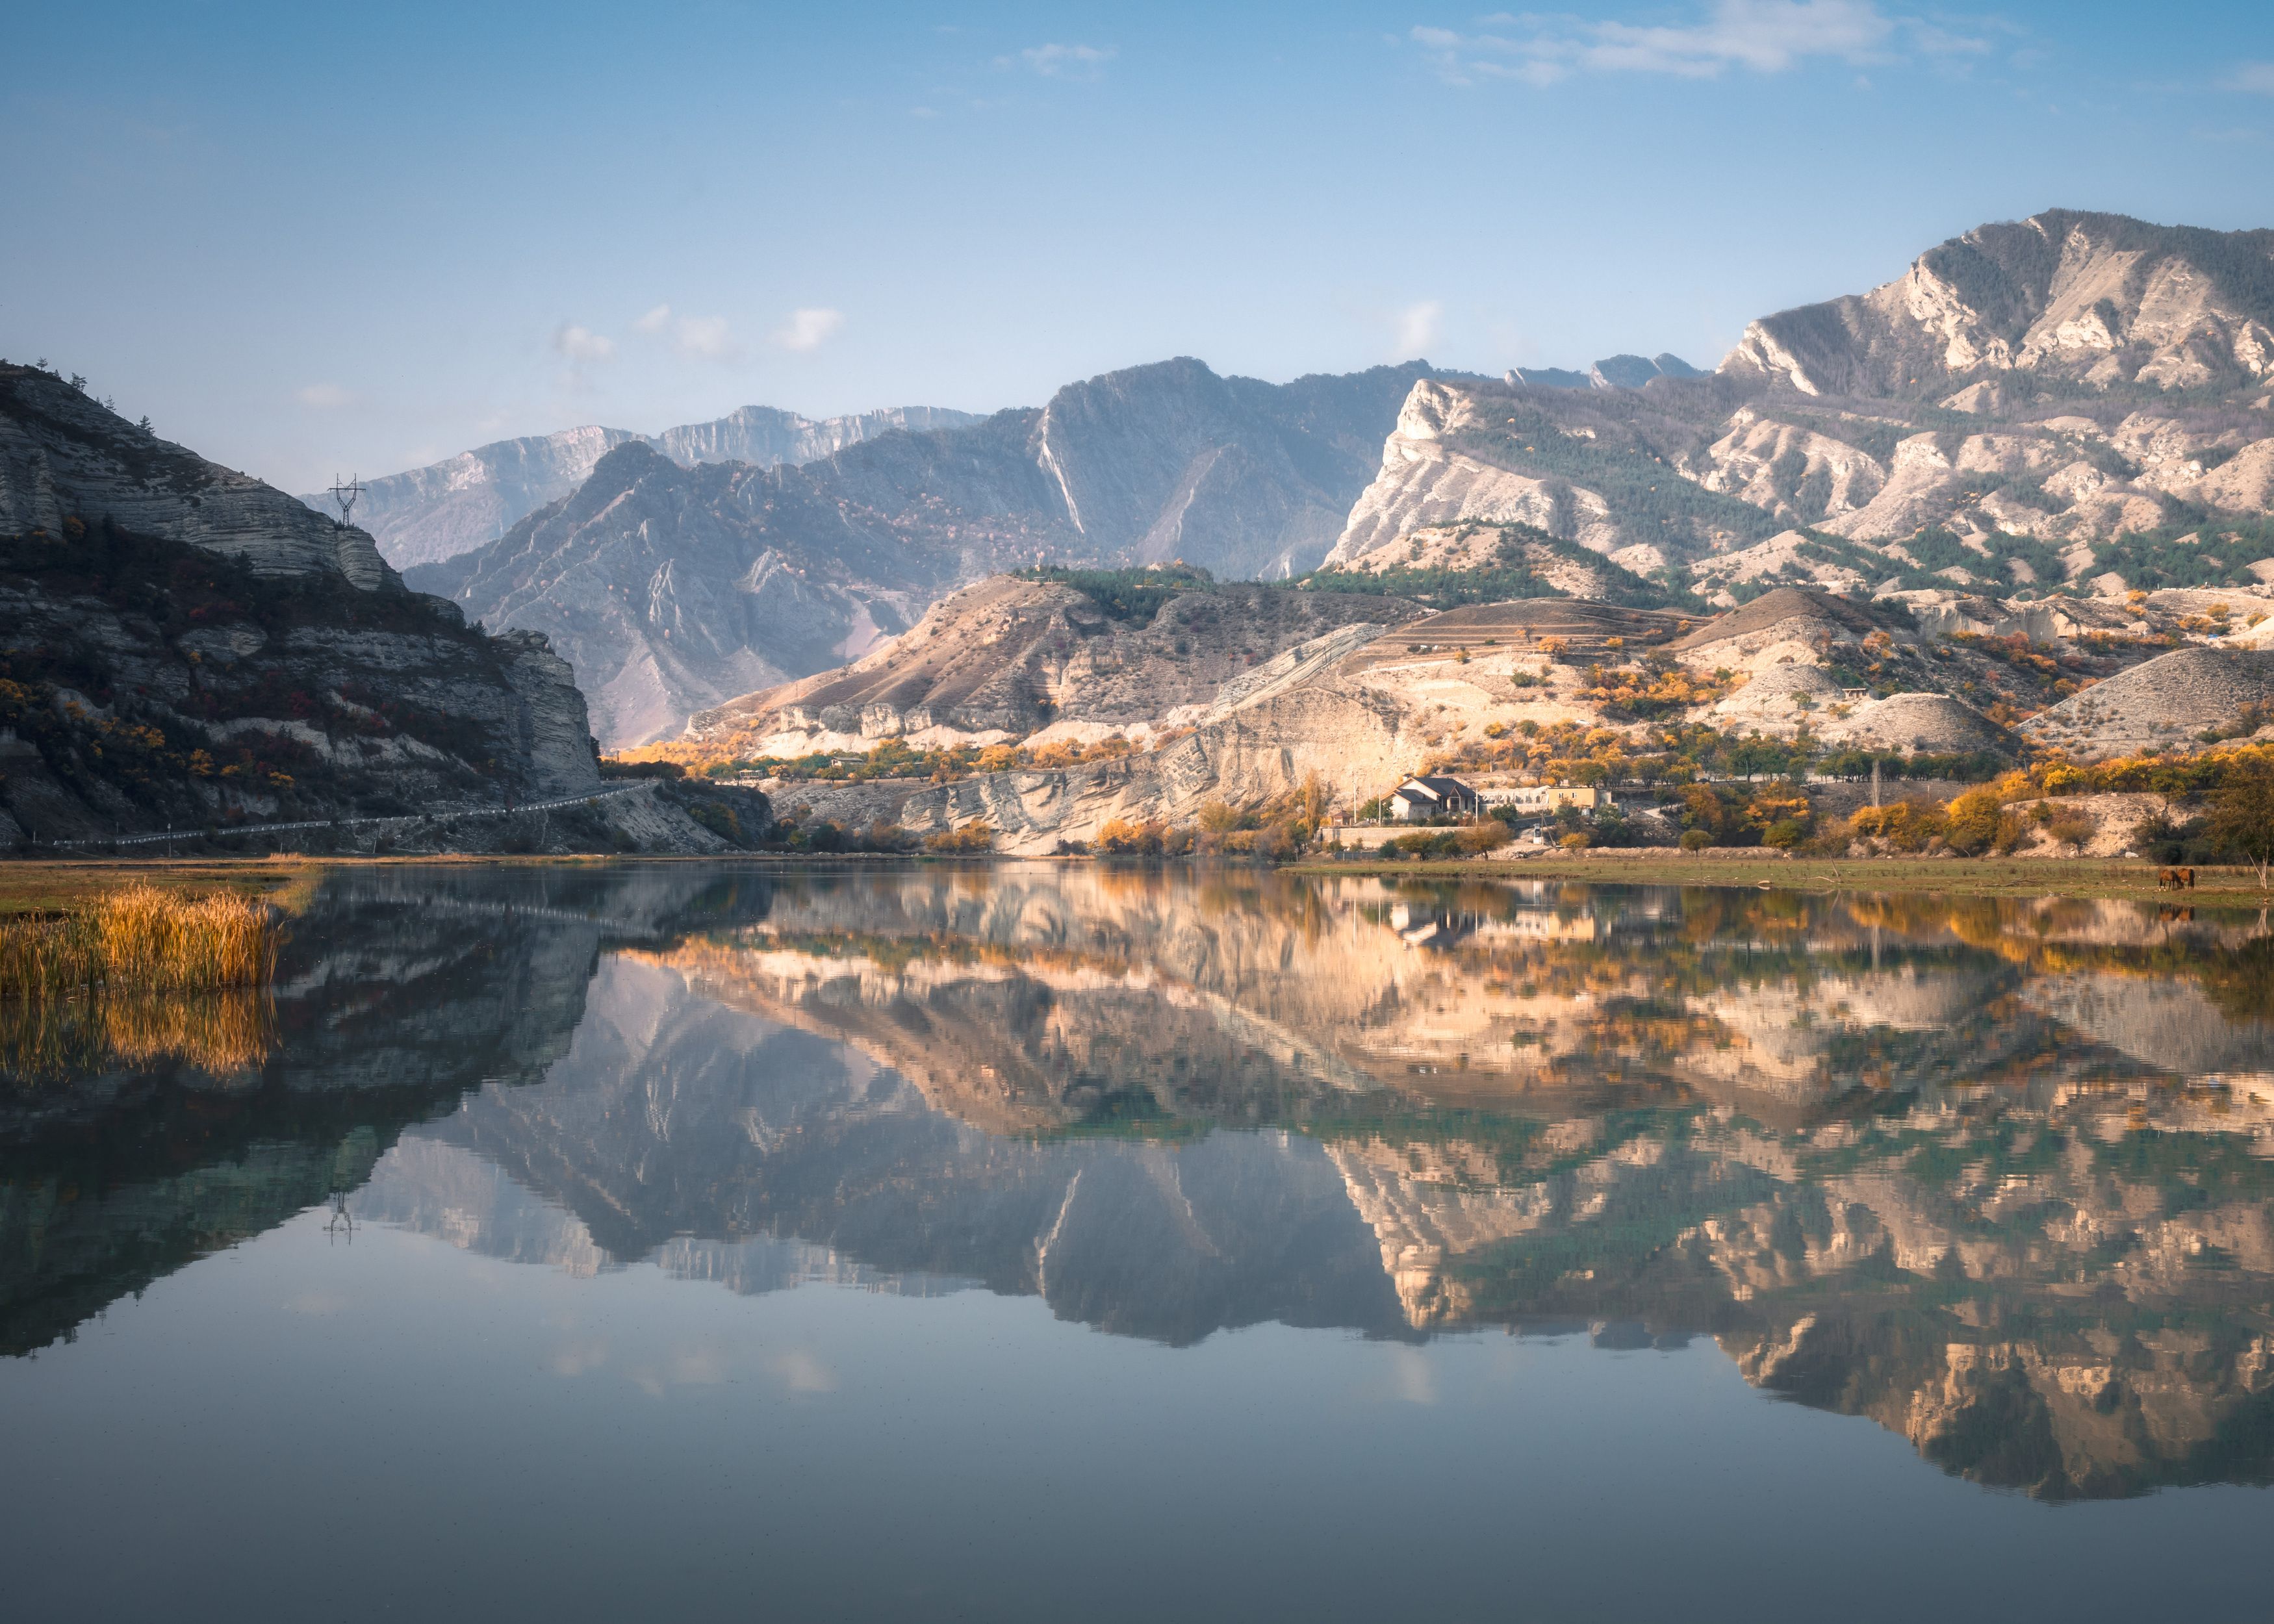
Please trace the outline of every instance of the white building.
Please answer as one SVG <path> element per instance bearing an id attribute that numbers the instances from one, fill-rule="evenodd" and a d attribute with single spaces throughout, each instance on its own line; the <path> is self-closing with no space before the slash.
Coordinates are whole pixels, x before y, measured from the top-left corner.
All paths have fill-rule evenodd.
<path id="1" fill-rule="evenodd" d="M 1523 786 L 1494 793 L 1495 801 L 1525 812 L 1552 813 L 1568 807 L 1591 812 L 1608 809 L 1613 803 L 1608 790 L 1600 786 L 1562 784 L 1549 786 Z"/>

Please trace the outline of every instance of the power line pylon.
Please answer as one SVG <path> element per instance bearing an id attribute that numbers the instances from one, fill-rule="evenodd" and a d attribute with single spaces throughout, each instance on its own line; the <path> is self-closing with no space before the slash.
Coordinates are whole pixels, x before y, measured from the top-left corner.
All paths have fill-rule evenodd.
<path id="1" fill-rule="evenodd" d="M 351 475 L 343 485 L 335 474 L 335 483 L 329 492 L 340 508 L 339 527 L 343 529 L 349 526 L 354 504 L 365 489 L 356 476 Z"/>

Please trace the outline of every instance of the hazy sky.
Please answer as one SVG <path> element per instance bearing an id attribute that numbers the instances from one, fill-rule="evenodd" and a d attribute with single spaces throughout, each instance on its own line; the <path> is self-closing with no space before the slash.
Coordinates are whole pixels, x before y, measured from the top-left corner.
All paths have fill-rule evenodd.
<path id="1" fill-rule="evenodd" d="M 1511 16 L 1429 4 L 900 6 L 738 4 L 44 4 L 10 0 L 0 51 L 0 186 L 10 227 L 0 262 L 0 356 L 46 359 L 197 450 L 295 489 L 413 465 L 486 440 L 595 421 L 649 432 L 757 401 L 819 415 L 900 402 L 983 410 L 1041 402 L 1063 380 L 1180 353 L 1269 380 L 1412 357 L 1481 371 L 1668 350 L 1710 366 L 1756 314 L 1886 281 L 1922 248 L 1979 222 L 2065 205 L 2223 228 L 2274 225 L 2274 7 L 2236 4 L 2010 4 L 1994 11 L 1924 10 L 1879 0 L 1677 0 Z"/>

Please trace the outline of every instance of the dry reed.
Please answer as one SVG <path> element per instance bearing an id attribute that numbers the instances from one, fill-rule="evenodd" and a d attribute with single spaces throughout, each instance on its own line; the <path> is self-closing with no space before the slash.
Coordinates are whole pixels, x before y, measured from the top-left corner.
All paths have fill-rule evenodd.
<path id="1" fill-rule="evenodd" d="M 109 893 L 76 918 L 0 923 L 0 1068 L 22 1076 L 60 1075 L 113 1058 L 137 1064 L 175 1056 L 220 1072 L 259 1063 L 273 1045 L 273 1018 L 266 989 L 275 968 L 279 931 L 273 912 L 262 903 L 228 894 L 186 899 L 143 883 Z"/>
<path id="2" fill-rule="evenodd" d="M 265 905 L 238 896 L 218 894 L 187 901 L 148 885 L 133 885 L 103 898 L 92 914 L 104 985 L 116 990 L 170 992 L 265 984 L 274 974 L 278 935 L 272 913 Z"/>

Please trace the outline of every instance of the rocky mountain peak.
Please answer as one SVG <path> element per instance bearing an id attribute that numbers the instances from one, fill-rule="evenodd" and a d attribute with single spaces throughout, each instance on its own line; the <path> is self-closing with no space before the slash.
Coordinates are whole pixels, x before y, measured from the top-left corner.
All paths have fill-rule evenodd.
<path id="1" fill-rule="evenodd" d="M 1926 251 L 1902 276 L 1865 293 L 1781 312 L 1751 323 L 1719 369 L 1726 374 L 1757 377 L 1807 395 L 1933 398 L 1997 373 L 2028 372 L 2102 389 L 2126 385 L 2163 391 L 2254 380 L 2274 373 L 2274 231 L 2224 232 L 2159 225 L 2115 214 L 2052 209 L 2022 222 L 1987 224 Z"/>

